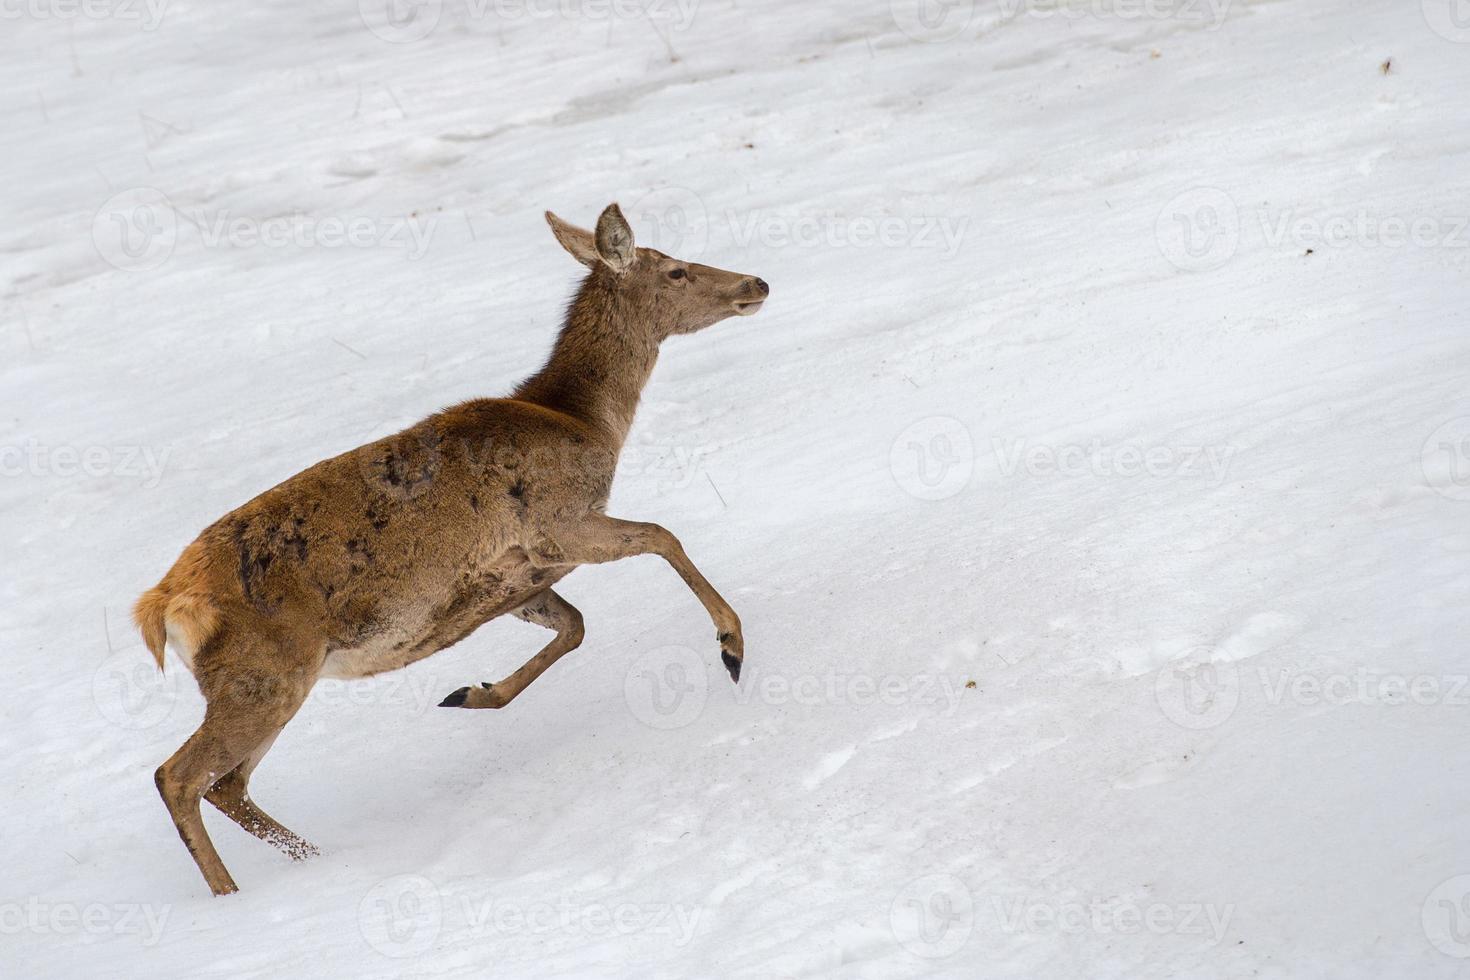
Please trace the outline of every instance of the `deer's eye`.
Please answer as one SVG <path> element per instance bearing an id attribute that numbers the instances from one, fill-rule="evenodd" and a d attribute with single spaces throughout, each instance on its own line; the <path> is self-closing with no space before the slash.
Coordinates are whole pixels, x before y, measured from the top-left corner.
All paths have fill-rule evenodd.
<path id="1" fill-rule="evenodd" d="M 677 280 L 685 278 L 687 274 L 684 269 L 677 268 L 669 271 L 668 276 L 670 279 Z"/>

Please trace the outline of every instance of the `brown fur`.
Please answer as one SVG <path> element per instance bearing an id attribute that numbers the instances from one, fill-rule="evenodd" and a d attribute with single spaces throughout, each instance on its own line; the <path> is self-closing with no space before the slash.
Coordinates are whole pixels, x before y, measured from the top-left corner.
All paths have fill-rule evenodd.
<path id="1" fill-rule="evenodd" d="M 655 552 L 669 561 L 704 604 L 717 627 L 723 660 L 737 681 L 744 651 L 738 617 L 691 563 L 672 534 L 658 526 L 617 520 L 603 514 L 618 457 L 663 339 L 758 309 L 769 289 L 758 279 L 678 260 L 638 247 L 616 204 L 603 212 L 594 235 L 546 215 L 559 242 L 589 268 L 546 365 L 507 398 L 471 400 L 431 416 L 404 431 L 318 463 L 253 499 L 206 528 L 135 608 L 135 619 L 161 669 L 166 640 L 191 668 L 208 703 L 201 729 L 156 773 L 160 792 L 213 892 L 236 890 L 199 820 L 198 800 L 206 798 L 246 829 L 299 858 L 315 849 L 256 808 L 245 793 L 250 773 L 320 676 L 361 677 L 399 668 L 455 644 L 488 620 L 510 613 L 557 631 L 556 638 L 519 670 L 498 683 L 462 688 L 445 698 L 445 707 L 502 707 L 583 638 L 582 617 L 550 587 L 578 565 Z"/>

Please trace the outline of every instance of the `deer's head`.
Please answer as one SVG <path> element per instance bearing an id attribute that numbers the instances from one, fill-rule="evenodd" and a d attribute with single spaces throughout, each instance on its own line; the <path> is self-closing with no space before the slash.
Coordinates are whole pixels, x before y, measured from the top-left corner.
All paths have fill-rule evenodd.
<path id="1" fill-rule="evenodd" d="M 635 246 L 634 235 L 616 202 L 603 211 L 593 232 L 571 225 L 548 211 L 546 217 L 556 238 L 571 255 L 590 269 L 592 282 L 613 295 L 620 306 L 635 313 L 659 341 L 670 335 L 696 332 L 733 315 L 747 316 L 758 312 L 770 289 L 762 279 L 705 265 L 682 261 L 650 248 Z"/>

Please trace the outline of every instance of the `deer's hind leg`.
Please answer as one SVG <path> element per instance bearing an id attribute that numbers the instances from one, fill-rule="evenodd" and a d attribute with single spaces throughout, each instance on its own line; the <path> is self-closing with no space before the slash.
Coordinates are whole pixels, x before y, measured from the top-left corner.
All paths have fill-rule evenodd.
<path id="1" fill-rule="evenodd" d="M 194 669 L 207 703 L 205 717 L 198 730 L 156 771 L 155 782 L 179 833 L 214 895 L 231 894 L 238 889 L 205 831 L 199 803 L 218 782 L 227 783 L 221 794 L 226 800 L 237 768 L 246 763 L 245 777 L 254 763 L 303 703 L 316 674 L 293 661 L 278 642 L 261 638 L 233 636 L 226 630 L 195 652 Z"/>
<path id="2" fill-rule="evenodd" d="M 257 806 L 247 794 L 250 775 L 275 742 L 279 730 L 272 734 L 226 775 L 222 777 L 205 793 L 204 798 L 246 831 L 282 851 L 295 861 L 318 855 L 319 849 L 275 820 Z"/>
<path id="3" fill-rule="evenodd" d="M 579 646 L 584 638 L 583 617 L 578 610 L 553 590 L 547 589 L 511 613 L 519 618 L 556 631 L 556 637 L 523 666 L 502 681 L 462 688 L 449 695 L 441 702 L 440 707 L 497 708 L 505 706 L 562 656 Z"/>

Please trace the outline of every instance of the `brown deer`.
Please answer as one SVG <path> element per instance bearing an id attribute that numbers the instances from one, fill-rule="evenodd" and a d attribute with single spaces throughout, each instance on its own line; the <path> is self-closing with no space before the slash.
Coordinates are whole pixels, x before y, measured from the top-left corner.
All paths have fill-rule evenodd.
<path id="1" fill-rule="evenodd" d="M 602 212 L 594 234 L 545 214 L 557 241 L 588 269 L 545 366 L 506 398 L 472 400 L 440 412 L 404 431 L 311 466 L 211 524 L 188 546 L 161 582 L 138 599 L 134 617 L 161 670 L 167 642 L 193 673 L 208 704 L 200 728 L 156 772 L 156 785 L 187 847 L 216 896 L 238 890 L 202 825 L 199 800 L 206 799 L 247 831 L 300 860 L 316 848 L 261 811 L 247 795 L 249 777 L 320 677 L 360 678 L 405 666 L 453 645 L 488 621 L 508 613 L 556 632 L 550 643 L 504 680 L 457 689 L 443 700 L 442 707 L 502 708 L 584 638 L 582 616 L 551 587 L 579 565 L 655 553 L 671 564 L 704 606 L 716 626 L 722 661 L 737 684 L 744 653 L 740 619 L 689 559 L 675 536 L 657 524 L 621 520 L 604 514 L 619 454 L 664 338 L 698 331 L 731 316 L 757 313 L 770 290 L 761 279 L 675 259 L 640 246 L 615 203 Z"/>

